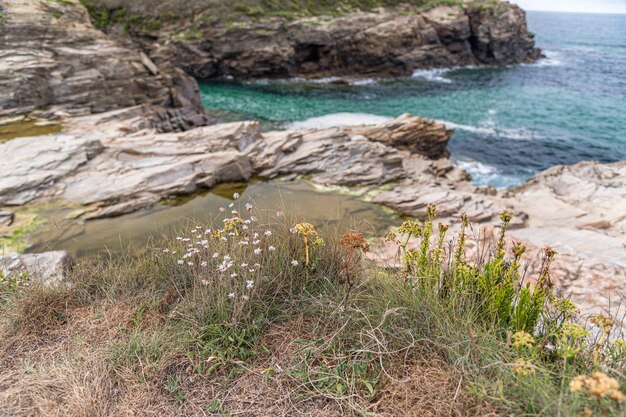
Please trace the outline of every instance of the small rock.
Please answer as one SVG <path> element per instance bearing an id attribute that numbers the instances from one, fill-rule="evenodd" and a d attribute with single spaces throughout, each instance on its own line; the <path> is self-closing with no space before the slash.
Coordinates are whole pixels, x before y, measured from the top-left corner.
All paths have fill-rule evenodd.
<path id="1" fill-rule="evenodd" d="M 13 223 L 14 219 L 14 215 L 12 212 L 6 211 L 0 211 L 0 225 L 4 225 L 9 226 Z"/>
<path id="2" fill-rule="evenodd" d="M 34 254 L 16 254 L 0 258 L 0 271 L 5 275 L 13 273 L 26 272 L 30 279 L 39 281 L 47 285 L 53 285 L 64 281 L 73 265 L 73 260 L 70 254 L 65 251 L 52 251 Z"/>

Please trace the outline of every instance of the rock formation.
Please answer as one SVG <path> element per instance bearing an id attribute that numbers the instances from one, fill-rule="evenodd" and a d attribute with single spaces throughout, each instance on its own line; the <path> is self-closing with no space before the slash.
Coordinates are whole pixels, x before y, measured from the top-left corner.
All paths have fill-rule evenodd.
<path id="1" fill-rule="evenodd" d="M 5 257 L 0 257 L 0 272 L 4 275 L 26 273 L 29 280 L 36 280 L 46 285 L 53 285 L 62 282 L 66 277 L 68 272 L 73 265 L 73 260 L 69 253 L 62 251 L 52 251 L 35 254 L 27 254 L 21 255 L 15 254 Z"/>
<path id="2" fill-rule="evenodd" d="M 145 45 L 156 62 L 171 60 L 181 63 L 187 72 L 198 78 L 226 77 L 245 78 L 275 77 L 382 76 L 407 75 L 417 69 L 477 65 L 502 66 L 533 61 L 540 57 L 540 51 L 534 47 L 533 35 L 528 32 L 524 11 L 517 6 L 504 2 L 481 2 L 460 6 L 441 6 L 424 9 L 411 8 L 355 13 L 339 18 L 315 17 L 292 20 L 284 18 L 266 18 L 231 27 L 220 25 L 200 27 L 200 33 L 190 39 L 182 40 L 178 38 L 168 41 L 168 35 L 183 30 L 180 26 L 170 27 L 158 35 L 168 46 L 152 43 Z"/>
<path id="3" fill-rule="evenodd" d="M 41 109 L 43 116 L 54 117 L 59 114 L 82 115 L 99 113 L 142 104 L 151 104 L 162 107 L 156 119 L 149 121 L 162 131 L 183 130 L 207 123 L 199 98 L 197 83 L 181 70 L 169 65 L 157 66 L 144 54 L 123 46 L 92 27 L 85 9 L 80 4 L 69 1 L 13 0 L 5 4 L 4 17 L 0 25 L 0 117 L 20 115 Z"/>
<path id="4" fill-rule="evenodd" d="M 0 206 L 13 206 L 53 200 L 61 200 L 88 206 L 95 210 L 89 217 L 115 216 L 148 206 L 166 197 L 190 193 L 199 188 L 209 188 L 221 182 L 246 180 L 255 175 L 271 178 L 287 175 L 306 175 L 321 183 L 333 185 L 379 185 L 406 177 L 403 161 L 410 155 L 423 159 L 445 155 L 446 144 L 452 133 L 444 125 L 407 115 L 379 126 L 321 129 L 298 132 L 261 132 L 258 122 L 240 122 L 201 127 L 180 133 L 159 133 L 153 129 L 142 128 L 147 115 L 142 107 L 66 120 L 66 133 L 41 137 L 15 139 L 0 145 L 0 158 L 7 162 L 0 167 Z"/>

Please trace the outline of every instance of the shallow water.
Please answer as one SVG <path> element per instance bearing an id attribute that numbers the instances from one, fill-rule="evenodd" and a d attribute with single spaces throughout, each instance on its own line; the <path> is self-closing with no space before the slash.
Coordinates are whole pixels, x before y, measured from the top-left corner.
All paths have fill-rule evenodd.
<path id="1" fill-rule="evenodd" d="M 364 202 L 359 198 L 334 191 L 321 191 L 302 181 L 287 183 L 254 182 L 250 184 L 224 184 L 202 195 L 190 196 L 174 205 L 160 205 L 121 217 L 82 222 L 62 218 L 71 214 L 72 208 L 46 213 L 48 225 L 38 234 L 31 239 L 32 245 L 27 252 L 40 252 L 46 250 L 66 250 L 76 257 L 110 253 L 117 254 L 130 247 L 140 252 L 150 240 L 158 241 L 164 238 L 173 238 L 185 226 L 199 222 L 207 225 L 211 220 L 220 218 L 220 207 L 227 207 L 232 202 L 241 211 L 245 211 L 245 204 L 250 200 L 262 213 L 273 214 L 279 209 L 288 214 L 293 214 L 320 227 L 338 227 L 342 229 L 355 228 L 369 235 L 380 233 L 390 226 L 399 224 L 401 220 L 396 214 L 376 204 Z M 231 199 L 234 192 L 238 192 L 242 195 L 236 202 Z"/>
<path id="2" fill-rule="evenodd" d="M 27 119 L 18 121 L 0 124 L 0 143 L 2 143 L 16 138 L 23 137 L 39 136 L 52 134 L 60 132 L 62 130 L 62 126 L 56 124 L 39 121 L 31 119 Z"/>
<path id="3" fill-rule="evenodd" d="M 497 69 L 482 68 L 418 71 L 411 77 L 382 81 L 368 79 L 340 85 L 331 79 L 311 82 L 302 80 L 239 82 L 208 82 L 201 85 L 202 97 L 206 107 L 237 112 L 242 117 L 265 120 L 269 128 L 280 126 L 308 126 L 320 121 L 310 119 L 325 116 L 334 123 L 344 124 L 358 120 L 378 121 L 380 116 L 395 117 L 406 112 L 443 121 L 456 130 L 450 146 L 454 160 L 470 171 L 476 183 L 505 187 L 518 184 L 540 171 L 557 164 L 569 164 L 584 160 L 614 161 L 626 158 L 626 15 L 598 15 L 528 12 L 529 27 L 537 36 L 537 44 L 545 51 L 547 58 L 535 64 Z"/>

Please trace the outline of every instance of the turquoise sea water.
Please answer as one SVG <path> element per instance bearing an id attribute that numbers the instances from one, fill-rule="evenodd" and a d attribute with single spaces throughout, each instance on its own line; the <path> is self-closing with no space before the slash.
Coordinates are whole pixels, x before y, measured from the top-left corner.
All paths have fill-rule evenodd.
<path id="1" fill-rule="evenodd" d="M 301 80 L 238 82 L 201 82 L 202 97 L 206 108 L 237 112 L 239 116 L 264 120 L 273 126 L 280 125 L 288 127 L 294 122 L 330 115 L 334 116 L 310 121 L 302 126 L 371 119 L 371 115 L 394 117 L 407 112 L 444 121 L 457 130 L 450 144 L 453 160 L 470 171 L 476 184 L 488 184 L 504 187 L 517 184 L 538 172 L 556 164 L 569 164 L 584 160 L 614 161 L 626 159 L 626 15 L 600 15 L 528 12 L 529 28 L 535 33 L 538 46 L 543 49 L 547 57 L 536 64 L 499 69 L 472 68 L 418 72 L 411 77 L 386 81 L 360 80 L 347 85 L 333 83 L 329 80 L 306 82 Z"/>

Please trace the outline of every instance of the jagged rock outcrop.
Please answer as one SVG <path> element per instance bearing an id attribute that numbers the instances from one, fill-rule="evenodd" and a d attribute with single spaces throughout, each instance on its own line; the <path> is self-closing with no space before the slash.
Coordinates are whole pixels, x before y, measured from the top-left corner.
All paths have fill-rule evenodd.
<path id="1" fill-rule="evenodd" d="M 157 62 L 171 60 L 171 56 L 191 74 L 199 78 L 227 77 L 246 78 L 272 77 L 381 76 L 405 75 L 422 68 L 486 65 L 501 66 L 533 61 L 540 57 L 540 51 L 534 47 L 533 35 L 528 32 L 524 11 L 517 6 L 504 2 L 475 2 L 462 6 L 441 6 L 425 9 L 412 8 L 355 13 L 339 18 L 317 17 L 294 20 L 274 17 L 232 26 L 201 27 L 201 34 L 187 40 L 177 39 L 165 47 L 152 42 L 150 54 Z M 169 33 L 178 32 L 182 29 L 177 25 L 159 34 L 166 40 Z"/>
<path id="2" fill-rule="evenodd" d="M 7 163 L 0 166 L 0 206 L 15 206 L 52 200 L 60 200 L 89 206 L 91 218 L 124 214 L 153 204 L 166 197 L 190 193 L 200 188 L 209 188 L 222 182 L 247 180 L 254 175 L 270 178 L 293 175 L 307 175 L 320 183 L 332 185 L 380 185 L 406 177 L 404 162 L 410 156 L 423 159 L 442 154 L 452 133 L 442 124 L 407 115 L 378 126 L 317 129 L 300 132 L 261 132 L 258 122 L 237 122 L 197 128 L 186 132 L 158 133 L 153 129 L 146 129 L 144 119 L 149 116 L 145 109 L 136 108 L 65 120 L 67 133 L 42 137 L 14 139 L 0 145 L 0 158 Z"/>
<path id="3" fill-rule="evenodd" d="M 123 46 L 92 27 L 87 10 L 77 1 L 13 0 L 4 3 L 3 19 L 0 25 L 0 117 L 29 113 L 36 110 L 43 110 L 43 116 L 53 117 L 57 114 L 83 115 L 99 113 L 142 104 L 150 104 L 162 107 L 158 117 L 151 121 L 161 131 L 183 130 L 206 123 L 196 82 L 181 70 L 171 65 L 155 65 L 147 55 Z"/>

